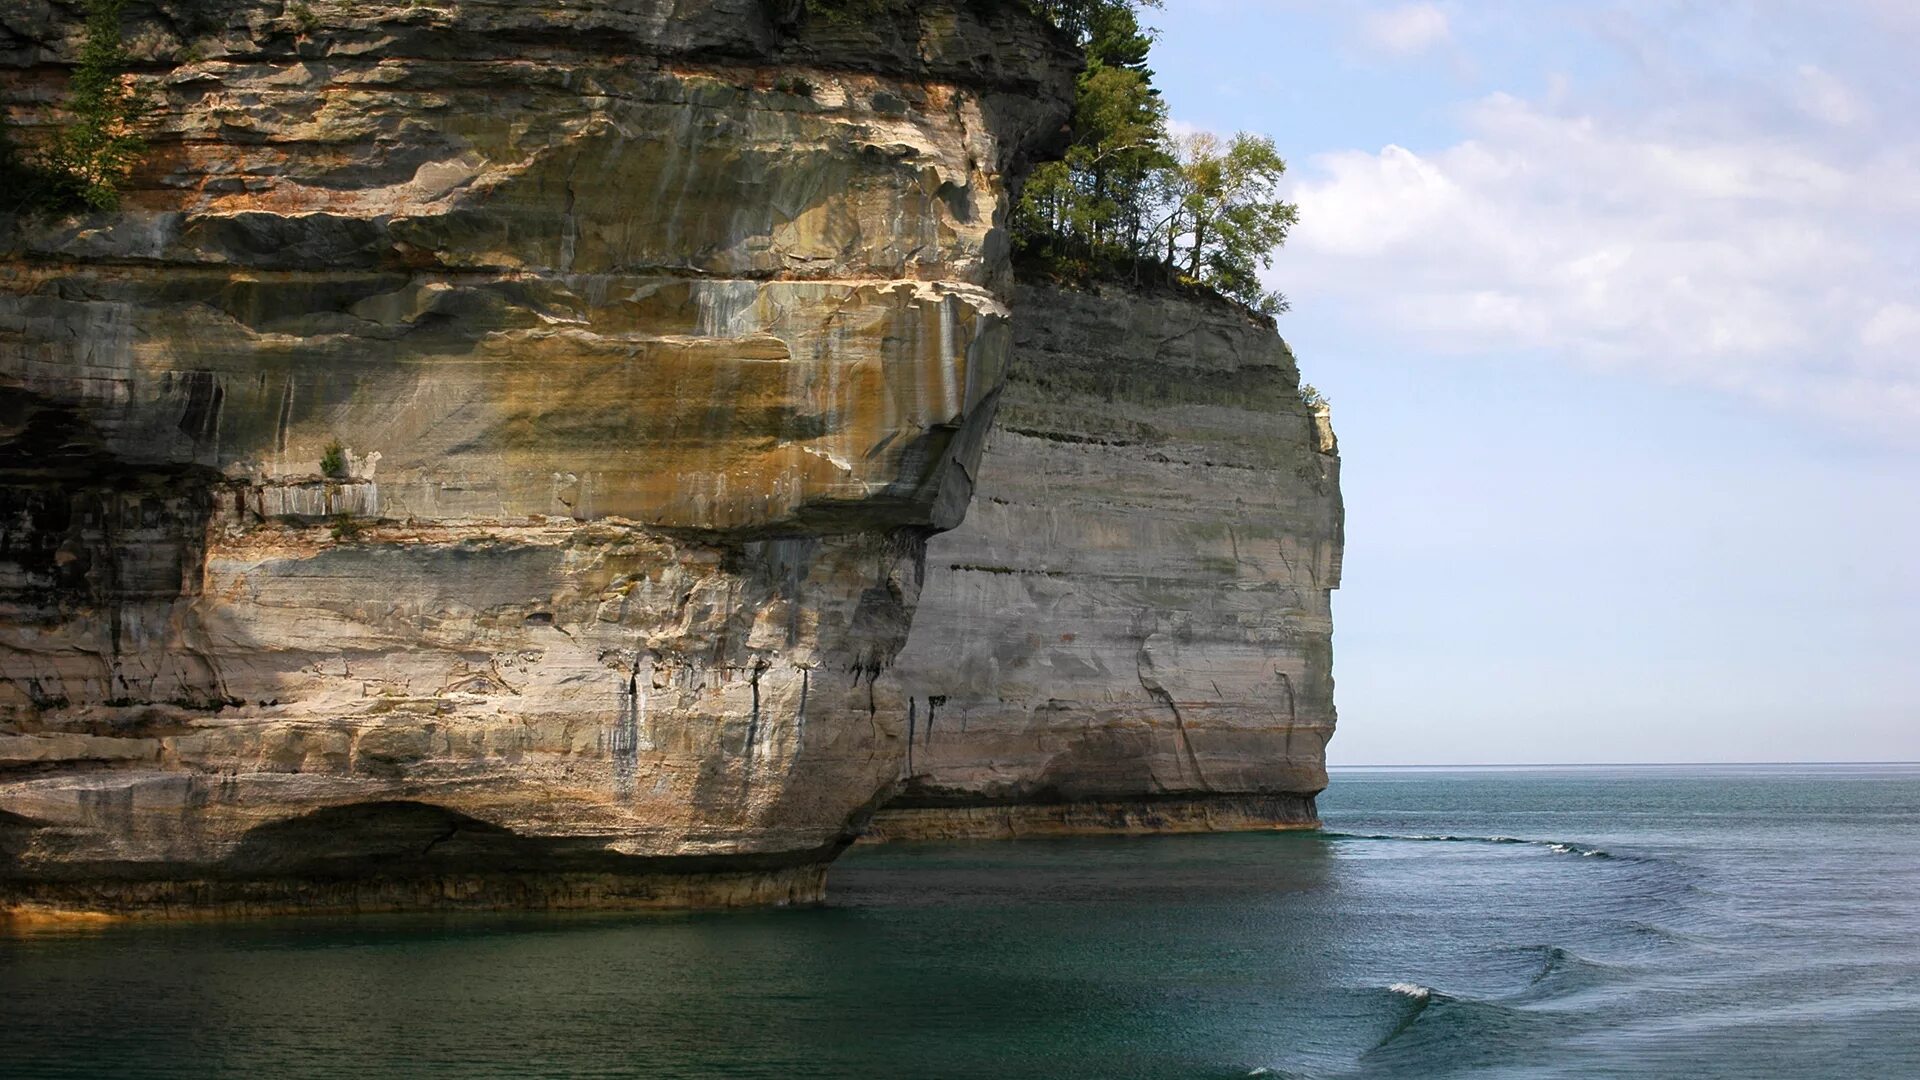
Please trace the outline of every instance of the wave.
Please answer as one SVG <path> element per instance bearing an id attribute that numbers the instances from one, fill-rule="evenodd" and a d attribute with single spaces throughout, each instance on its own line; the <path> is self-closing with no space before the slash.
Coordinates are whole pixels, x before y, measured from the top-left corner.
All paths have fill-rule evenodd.
<path id="1" fill-rule="evenodd" d="M 1486 1066 L 1524 1056 L 1537 1048 L 1543 1025 L 1553 1020 L 1491 1001 L 1452 995 L 1419 983 L 1397 982 L 1383 989 L 1392 1010 L 1390 1027 L 1361 1058 L 1375 1065 L 1394 1063 L 1418 1067 L 1422 1073 L 1446 1071 L 1435 1063 L 1467 1067 Z"/>
<path id="2" fill-rule="evenodd" d="M 1631 977 L 1630 973 L 1616 966 L 1588 959 L 1559 946 L 1545 945 L 1525 950 L 1538 956 L 1539 967 L 1529 980 L 1527 989 L 1515 1000 L 1543 1002 L 1617 984 Z"/>
<path id="3" fill-rule="evenodd" d="M 1437 996 L 1442 1000 L 1449 1000 L 1446 996 L 1425 985 L 1407 982 L 1394 982 L 1385 989 L 1398 1000 L 1403 1011 L 1387 1033 L 1375 1043 L 1370 1052 L 1379 1050 L 1400 1037 L 1416 1023 L 1420 1017 L 1434 1002 Z"/>
<path id="4" fill-rule="evenodd" d="M 1577 956 L 1562 947 L 1549 945 L 1541 947 L 1541 968 L 1530 981 L 1531 985 L 1538 985 L 1558 975 L 1585 969 L 1593 969 L 1596 965 Z"/>
<path id="5" fill-rule="evenodd" d="M 1349 840 L 1464 843 L 1510 845 L 1522 845 L 1543 848 L 1557 854 L 1566 854 L 1585 858 L 1612 859 L 1618 858 L 1602 849 L 1561 841 L 1531 839 L 1501 835 L 1489 836 L 1466 836 L 1439 834 L 1398 835 L 1390 834 L 1355 834 L 1330 832 L 1321 834 L 1324 838 L 1332 840 Z"/>
<path id="6" fill-rule="evenodd" d="M 1668 948 L 1675 947 L 1689 950 L 1712 949 L 1717 945 L 1709 938 L 1674 926 L 1643 920 L 1629 920 L 1621 926 L 1630 939 L 1635 939 L 1655 948 Z"/>

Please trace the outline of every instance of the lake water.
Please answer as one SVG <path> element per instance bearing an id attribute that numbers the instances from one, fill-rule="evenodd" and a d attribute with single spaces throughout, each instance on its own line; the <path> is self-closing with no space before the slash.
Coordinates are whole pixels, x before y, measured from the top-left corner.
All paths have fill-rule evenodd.
<path id="1" fill-rule="evenodd" d="M 828 907 L 734 915 L 423 917 L 124 927 L 91 933 L 0 939 L 0 1077 L 765 1077 L 1920 1076 L 1920 767 L 1340 771 L 1322 802 L 1324 833 L 912 846 L 856 850 L 834 869 Z"/>

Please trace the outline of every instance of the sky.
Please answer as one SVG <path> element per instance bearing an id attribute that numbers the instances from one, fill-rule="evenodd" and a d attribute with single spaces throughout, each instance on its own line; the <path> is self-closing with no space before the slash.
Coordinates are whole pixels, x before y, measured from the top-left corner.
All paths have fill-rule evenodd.
<path id="1" fill-rule="evenodd" d="M 1334 599 L 1340 728 L 1328 750 L 1331 764 L 1920 760 L 1920 79 L 1920 0 L 1467 0 L 1411 3 L 1284 0 L 1165 0 L 1153 64 L 1177 128 L 1267 133 L 1285 155 L 1301 221 L 1267 277 L 1294 305 L 1280 324 L 1305 373 L 1333 402 L 1348 513 L 1345 583 Z"/>

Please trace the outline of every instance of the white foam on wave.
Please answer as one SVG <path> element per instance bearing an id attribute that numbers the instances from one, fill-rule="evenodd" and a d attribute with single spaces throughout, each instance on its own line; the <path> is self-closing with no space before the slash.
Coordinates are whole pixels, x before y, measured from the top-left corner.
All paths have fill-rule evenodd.
<path id="1" fill-rule="evenodd" d="M 1418 1001 L 1424 1001 L 1430 998 L 1433 992 L 1431 988 L 1419 984 L 1406 982 L 1395 982 L 1387 988 L 1390 992 Z"/>
<path id="2" fill-rule="evenodd" d="M 1611 858 L 1610 852 L 1563 842 L 1530 839 L 1505 835 L 1471 836 L 1444 834 L 1393 835 L 1387 834 L 1328 834 L 1333 839 L 1422 842 L 1477 843 L 1504 845 L 1519 845 L 1543 848 L 1558 854 L 1568 854 L 1586 857 Z"/>

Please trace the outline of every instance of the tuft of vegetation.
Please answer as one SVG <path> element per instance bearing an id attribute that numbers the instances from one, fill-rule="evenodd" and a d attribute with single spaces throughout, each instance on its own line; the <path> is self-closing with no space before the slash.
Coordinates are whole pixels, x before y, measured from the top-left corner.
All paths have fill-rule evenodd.
<path id="1" fill-rule="evenodd" d="M 1084 48 L 1088 64 L 1078 79 L 1071 144 L 1063 160 L 1038 167 L 1028 180 L 1014 219 L 1015 238 L 1025 259 L 1061 275 L 1126 276 L 1204 286 L 1271 317 L 1289 308 L 1285 296 L 1265 290 L 1258 277 L 1297 220 L 1297 207 L 1279 197 L 1278 184 L 1287 167 L 1270 139 L 1243 132 L 1224 139 L 1204 132 L 1177 138 L 1169 128 L 1166 104 L 1154 86 L 1147 60 L 1155 33 L 1140 23 L 1140 9 L 1159 6 L 1159 0 L 1037 0 L 1036 5 Z"/>
<path id="2" fill-rule="evenodd" d="M 813 84 L 803 77 L 795 75 L 783 75 L 773 82 L 773 89 L 777 92 L 808 98 L 812 98 L 815 91 Z"/>
<path id="3" fill-rule="evenodd" d="M 78 62 L 71 75 L 65 109 L 71 119 L 42 146 L 31 151 L 16 144 L 4 125 L 0 125 L 0 185 L 16 199 L 15 209 L 33 213 L 70 213 L 88 209 L 110 210 L 118 206 L 122 187 L 146 151 L 146 141 L 137 128 L 151 105 L 147 96 L 127 70 L 127 57 L 121 30 L 121 15 L 125 0 L 86 0 L 85 36 Z"/>
<path id="4" fill-rule="evenodd" d="M 1169 128 L 1167 105 L 1153 84 L 1148 56 L 1155 34 L 1141 22 L 1141 11 L 1161 7 L 1161 0 L 1004 0 L 1024 4 L 1058 28 L 1084 51 L 1087 63 L 1077 82 L 1072 142 L 1063 160 L 1042 165 L 1029 176 L 1012 222 L 1018 257 L 1024 265 L 1060 281 L 1121 278 L 1211 290 L 1270 318 L 1289 309 L 1285 296 L 1265 289 L 1259 277 L 1297 220 L 1298 208 L 1278 194 L 1286 164 L 1269 138 L 1243 132 L 1224 138 L 1205 133 L 1177 136 Z M 900 8 L 898 0 L 802 0 L 805 12 L 835 23 L 869 22 Z"/>
<path id="5" fill-rule="evenodd" d="M 284 9 L 290 14 L 302 35 L 311 36 L 321 27 L 321 21 L 318 16 L 304 0 L 296 0 Z"/>
<path id="6" fill-rule="evenodd" d="M 1302 383 L 1298 391 L 1301 402 L 1311 410 L 1329 406 L 1330 402 L 1316 387 L 1309 383 Z"/>
<path id="7" fill-rule="evenodd" d="M 804 8 L 809 15 L 817 15 L 831 22 L 852 24 L 870 21 L 883 16 L 897 7 L 895 0 L 804 0 Z"/>
<path id="8" fill-rule="evenodd" d="M 335 437 L 325 448 L 320 459 L 320 470 L 323 475 L 337 479 L 345 479 L 348 474 L 348 465 L 345 446 Z"/>
<path id="9" fill-rule="evenodd" d="M 334 516 L 329 531 L 331 539 L 338 543 L 352 542 L 360 537 L 363 527 L 350 513 L 341 513 Z"/>

